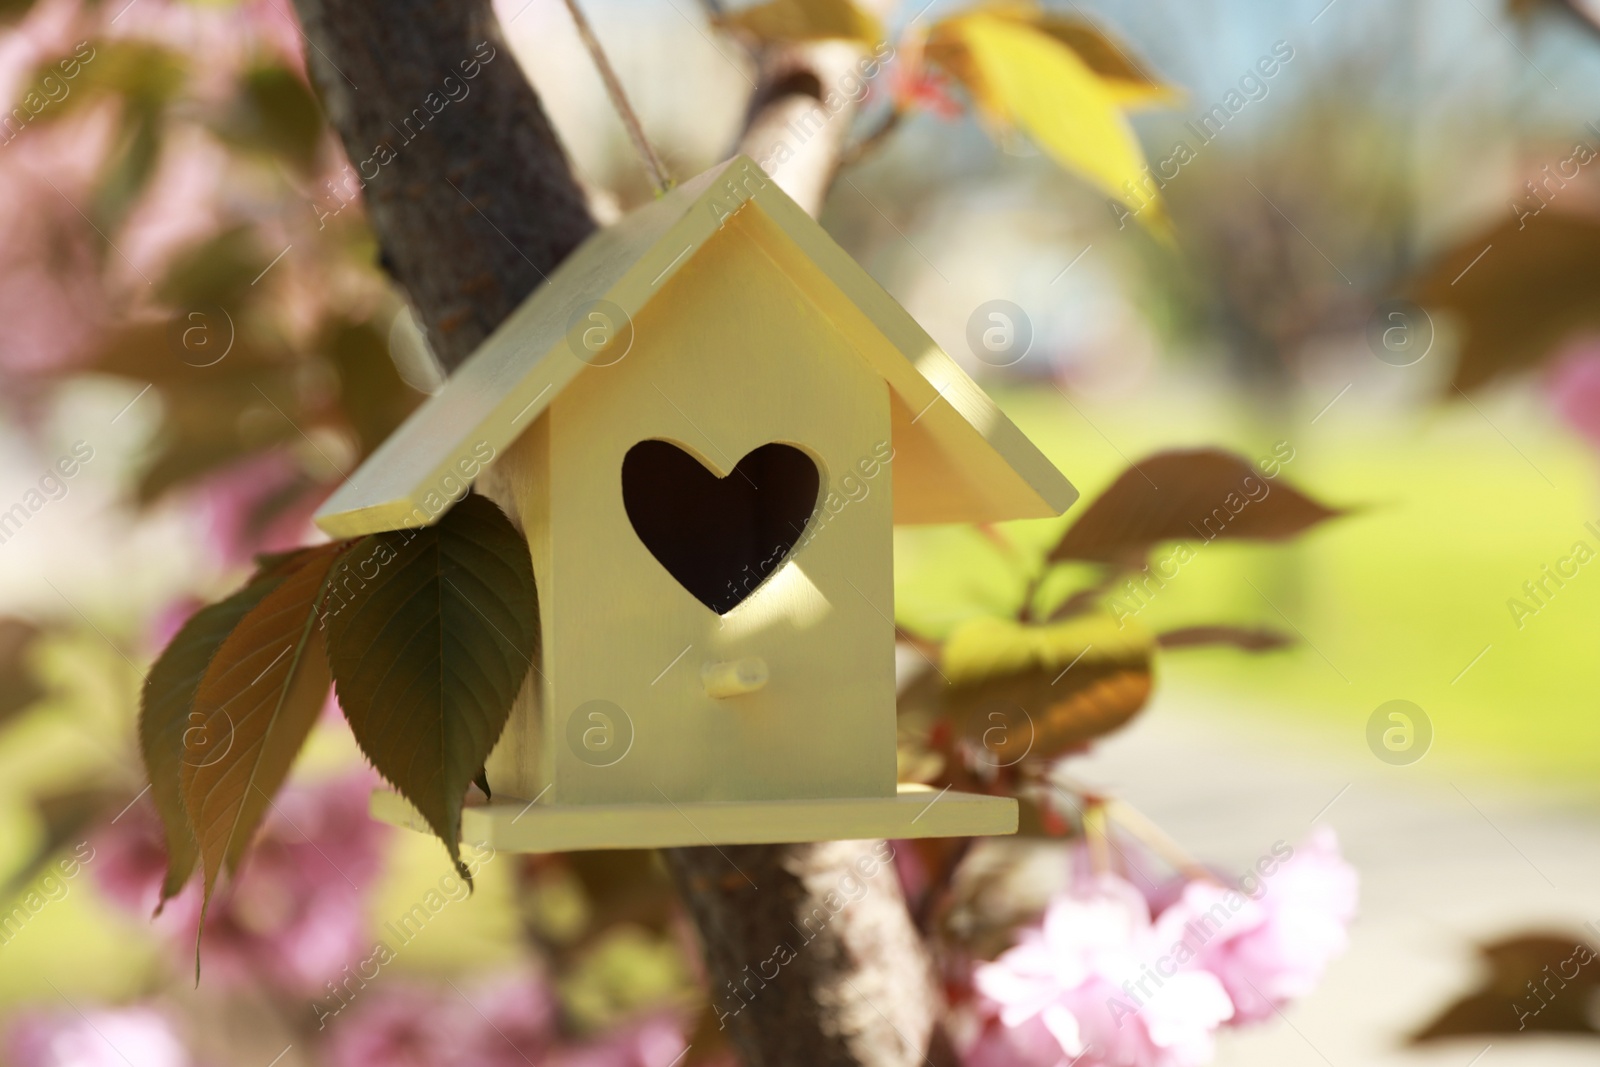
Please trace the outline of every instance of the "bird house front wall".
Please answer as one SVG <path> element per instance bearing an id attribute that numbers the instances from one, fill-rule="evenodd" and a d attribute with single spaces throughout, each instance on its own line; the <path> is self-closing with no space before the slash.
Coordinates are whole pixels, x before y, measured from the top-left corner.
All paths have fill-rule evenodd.
<path id="1" fill-rule="evenodd" d="M 530 745 L 526 722 L 510 726 L 506 741 L 532 764 L 518 775 L 522 791 L 551 786 L 546 802 L 568 804 L 888 796 L 895 795 L 892 549 L 892 456 L 889 399 L 885 383 L 778 267 L 735 215 L 636 317 L 625 355 L 599 358 L 569 385 L 507 456 L 518 472 L 511 480 L 536 564 L 543 629 L 540 698 L 520 701 L 517 715 L 540 715 L 542 738 Z M 759 570 L 732 576 L 744 600 L 720 614 L 679 582 L 643 542 L 624 501 L 623 469 L 631 449 L 645 441 L 668 442 L 721 479 L 739 479 L 739 461 L 764 445 L 787 444 L 812 460 L 819 478 L 813 510 L 801 519 L 790 554 L 763 581 Z M 747 691 L 756 664 L 765 683 Z"/>

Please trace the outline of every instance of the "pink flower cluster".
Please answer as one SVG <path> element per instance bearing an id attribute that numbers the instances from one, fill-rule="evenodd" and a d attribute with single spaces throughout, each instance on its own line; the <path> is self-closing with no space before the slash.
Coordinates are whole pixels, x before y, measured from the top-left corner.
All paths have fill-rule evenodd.
<path id="1" fill-rule="evenodd" d="M 97 1009 L 78 1014 L 69 1011 L 24 1015 L 11 1026 L 5 1044 L 5 1062 L 15 1067 L 127 1067 L 129 1063 L 144 1067 L 192 1067 L 193 1060 L 163 1014 L 150 1007 L 137 1006 L 119 1009 Z"/>
<path id="2" fill-rule="evenodd" d="M 357 1006 L 349 1017 L 329 1021 L 329 1067 L 525 1067 L 532 1062 L 544 1067 L 658 1067 L 675 1062 L 686 1048 L 684 1035 L 675 1017 L 652 1015 L 587 1044 L 556 1046 L 555 1003 L 544 981 L 531 972 L 516 971 L 464 987 L 454 985 L 441 989 L 417 985 L 390 985 Z"/>
<path id="3" fill-rule="evenodd" d="M 206 980 L 237 986 L 264 979 L 285 992 L 315 992 L 369 950 L 365 897 L 378 878 L 386 827 L 370 819 L 366 806 L 376 778 L 366 770 L 307 786 L 290 785 L 275 800 L 256 843 L 237 876 L 218 893 L 206 915 L 203 943 Z M 167 858 L 153 806 L 142 801 L 95 837 L 98 860 L 92 869 L 106 895 L 143 918 L 155 911 Z M 197 879 L 165 907 L 155 924 L 167 937 L 179 966 L 191 962 L 201 903 Z"/>
<path id="4" fill-rule="evenodd" d="M 1314 987 L 1330 960 L 1344 949 L 1357 898 L 1357 874 L 1341 857 L 1334 832 L 1323 827 L 1297 849 L 1281 843 L 1234 889 L 1206 880 L 1188 880 L 1160 911 L 1126 879 L 1108 873 L 1087 879 L 1052 902 L 1040 926 L 1024 930 L 1017 945 L 975 972 L 983 1027 L 965 1056 L 968 1067 L 1193 1067 L 1211 1062 L 1216 1029 L 1261 1020 Z"/>
<path id="5" fill-rule="evenodd" d="M 1552 404 L 1571 428 L 1594 446 L 1600 447 L 1600 338 L 1591 336 L 1579 339 L 1567 345 L 1552 359 L 1547 378 L 1547 386 Z"/>
<path id="6" fill-rule="evenodd" d="M 557 1044 L 555 1004 L 547 985 L 532 971 L 516 970 L 467 985 L 442 988 L 400 983 L 387 986 L 348 1017 L 329 1024 L 320 1062 L 332 1067 L 586 1067 L 662 1067 L 679 1062 L 688 1045 L 678 1020 L 669 1014 L 652 1014 L 596 1039 L 577 1044 Z M 2 1046 L 6 1063 L 20 1067 L 194 1067 L 195 1061 L 163 1012 L 147 1005 L 95 1009 L 79 1014 L 68 1011 L 22 1015 L 11 1027 Z"/>

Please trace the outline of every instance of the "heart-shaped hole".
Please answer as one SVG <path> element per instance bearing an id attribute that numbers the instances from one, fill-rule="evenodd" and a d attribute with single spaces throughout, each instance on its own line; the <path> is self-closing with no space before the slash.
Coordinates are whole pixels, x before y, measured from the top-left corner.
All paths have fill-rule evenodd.
<path id="1" fill-rule="evenodd" d="M 642 543 L 684 588 L 718 614 L 725 614 L 749 595 L 783 563 L 803 534 L 818 503 L 820 476 L 814 461 L 798 448 L 778 443 L 765 444 L 745 454 L 728 476 L 719 478 L 692 455 L 667 441 L 645 440 L 631 447 L 622 464 L 623 499 L 627 515 Z"/>

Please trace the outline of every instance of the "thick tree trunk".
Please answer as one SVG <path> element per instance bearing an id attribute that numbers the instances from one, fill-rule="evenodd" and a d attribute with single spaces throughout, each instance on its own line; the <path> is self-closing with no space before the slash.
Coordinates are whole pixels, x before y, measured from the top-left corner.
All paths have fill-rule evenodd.
<path id="1" fill-rule="evenodd" d="M 538 99 L 505 44 L 490 4 L 481 0 L 390 0 L 381 4 L 341 0 L 295 0 L 308 42 L 308 64 L 321 98 L 353 164 L 388 271 L 405 292 L 444 368 L 454 370 L 548 273 L 596 228 L 558 139 Z"/>
<path id="2" fill-rule="evenodd" d="M 664 856 L 704 943 L 712 1007 L 719 1025 L 747 1067 L 912 1067 L 924 1063 L 939 1067 L 958 1063 L 937 1020 L 941 1001 L 927 953 L 909 914 L 892 863 L 889 842 L 847 841 L 785 846 L 732 846 L 671 849 Z"/>
<path id="3" fill-rule="evenodd" d="M 314 80 L 351 160 L 367 161 L 388 144 L 393 159 L 361 169 L 369 213 L 387 268 L 406 293 L 445 368 L 454 369 L 596 225 L 536 94 L 506 50 L 488 0 L 394 0 L 381 6 L 356 0 L 295 0 L 308 40 L 308 60 Z M 665 857 L 704 944 L 712 997 L 730 1041 L 747 1067 L 905 1067 L 954 1063 L 938 1023 L 940 1000 L 927 954 L 910 919 L 884 842 L 838 842 L 809 845 L 674 849 Z M 842 57 L 836 48 L 816 50 L 811 68 L 802 52 L 768 65 L 743 147 L 761 159 L 795 117 L 834 86 Z M 850 115 L 833 114 L 822 132 L 792 143 L 798 163 L 778 180 L 813 213 L 832 179 Z M 469 94 L 432 116 L 427 98 L 473 69 Z M 432 121 L 405 125 L 416 108 Z"/>

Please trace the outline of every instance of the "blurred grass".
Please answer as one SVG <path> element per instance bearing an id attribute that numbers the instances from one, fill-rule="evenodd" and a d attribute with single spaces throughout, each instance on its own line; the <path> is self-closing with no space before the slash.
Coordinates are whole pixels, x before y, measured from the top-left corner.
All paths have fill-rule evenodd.
<path id="1" fill-rule="evenodd" d="M 1091 500 L 1131 461 L 1162 448 L 1219 444 L 1258 459 L 1282 439 L 1296 450 L 1281 477 L 1331 504 L 1357 509 L 1289 545 L 1208 544 L 1139 613 L 1155 629 L 1219 621 L 1298 630 L 1304 640 L 1288 651 L 1260 656 L 1217 650 L 1170 652 L 1160 662 L 1159 692 L 1193 694 L 1197 702 L 1302 721 L 1315 742 L 1363 753 L 1365 720 L 1380 703 L 1401 697 L 1421 705 L 1435 724 L 1433 761 L 1586 792 L 1600 768 L 1600 655 L 1600 559 L 1587 565 L 1518 630 L 1506 602 L 1581 539 L 1600 551 L 1600 538 L 1582 528 L 1600 517 L 1595 456 L 1559 426 L 1537 395 L 1514 390 L 1414 411 L 1378 402 L 1360 384 L 1313 424 L 1325 397 L 1267 418 L 1202 389 L 1173 389 L 1153 399 L 1098 405 L 1077 396 L 1070 405 L 1048 387 L 994 391 L 1021 426 Z M 935 633 L 971 611 L 1011 611 L 1021 586 L 1020 565 L 970 529 L 897 530 L 897 612 L 905 622 Z M 1007 524 L 1002 531 L 1029 561 L 1056 538 L 1067 520 Z"/>

